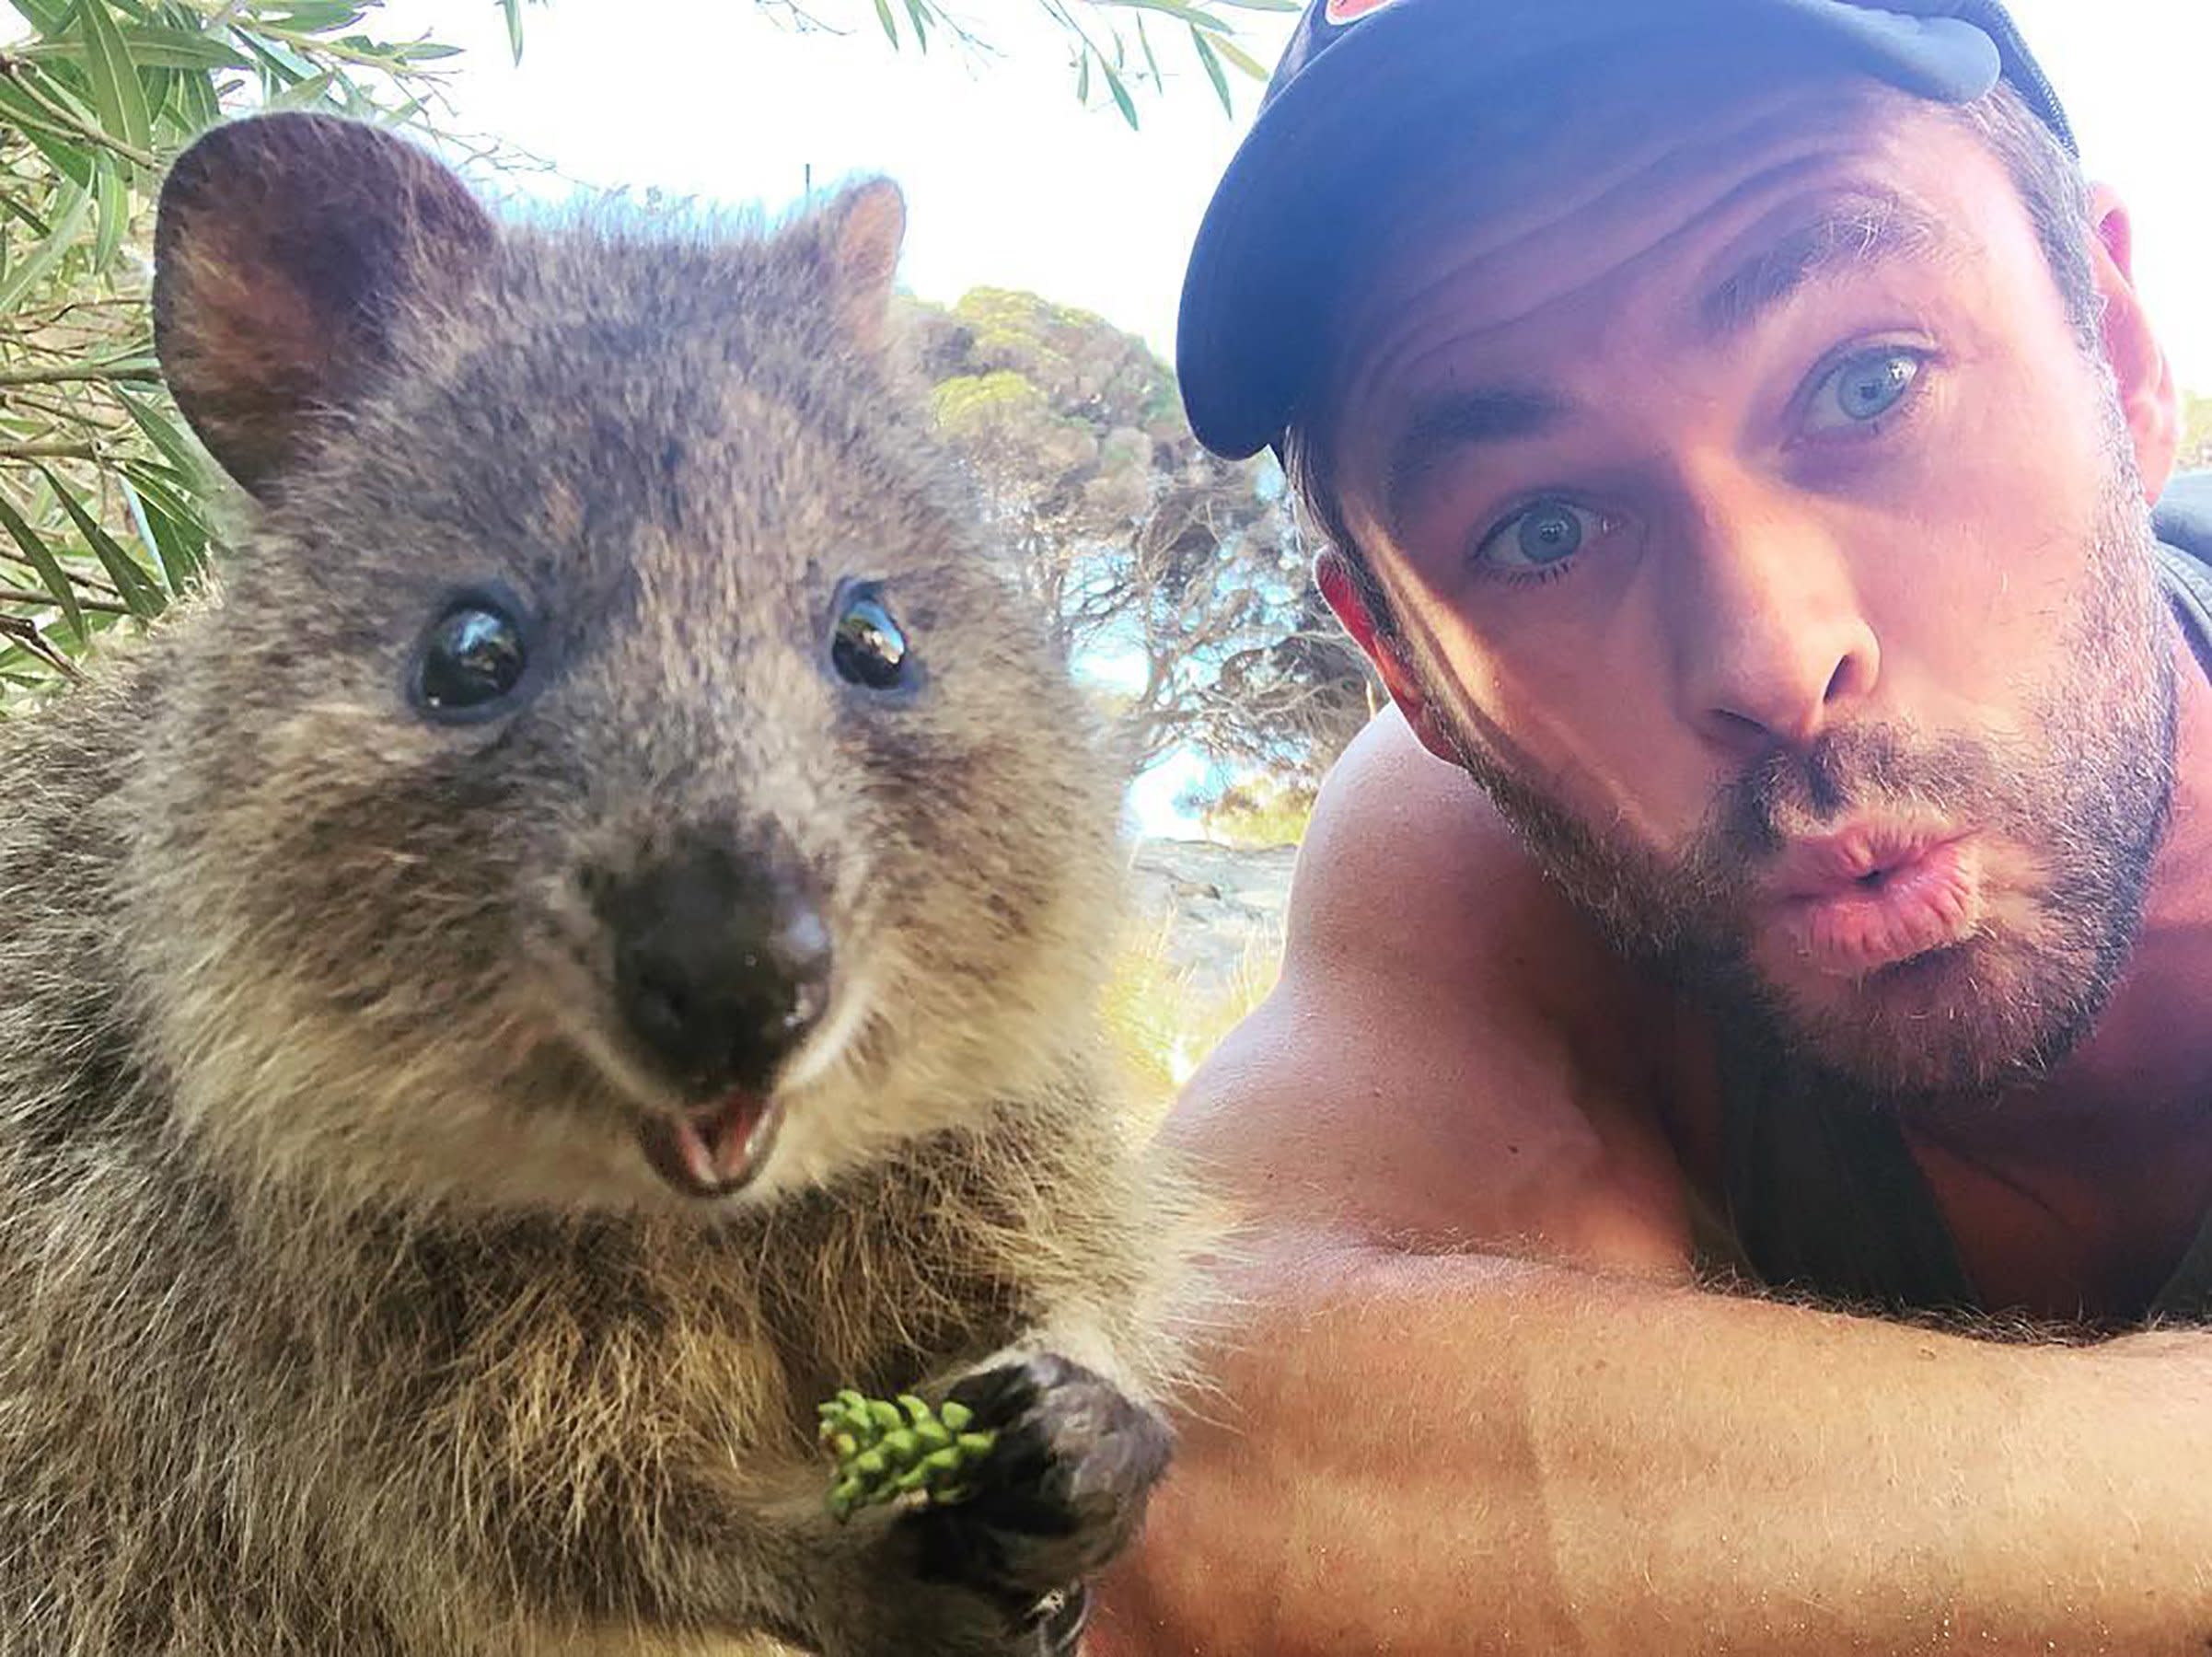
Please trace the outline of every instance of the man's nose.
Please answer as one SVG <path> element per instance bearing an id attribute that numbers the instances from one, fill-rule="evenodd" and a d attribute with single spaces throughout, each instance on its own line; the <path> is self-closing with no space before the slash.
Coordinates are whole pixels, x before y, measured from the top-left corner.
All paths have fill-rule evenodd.
<path id="1" fill-rule="evenodd" d="M 1872 691 L 1880 672 L 1880 644 L 1861 603 L 1850 562 L 1830 527 L 1801 505 L 1754 487 L 1706 490 L 1687 513 L 1668 579 L 1683 715 L 1695 730 L 1733 762 L 1781 747 L 1805 747 L 1844 718 Z"/>

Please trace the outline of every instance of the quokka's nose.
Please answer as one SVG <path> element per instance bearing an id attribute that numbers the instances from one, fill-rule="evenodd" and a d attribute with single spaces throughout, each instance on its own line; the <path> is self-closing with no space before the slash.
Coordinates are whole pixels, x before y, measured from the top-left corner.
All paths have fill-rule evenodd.
<path id="1" fill-rule="evenodd" d="M 794 859 L 700 840 L 615 884 L 601 898 L 601 914 L 613 933 L 616 1000 L 633 1037 L 688 1093 L 703 1099 L 737 1088 L 765 1092 L 780 1066 L 820 1019 L 828 1002 L 831 938 Z"/>

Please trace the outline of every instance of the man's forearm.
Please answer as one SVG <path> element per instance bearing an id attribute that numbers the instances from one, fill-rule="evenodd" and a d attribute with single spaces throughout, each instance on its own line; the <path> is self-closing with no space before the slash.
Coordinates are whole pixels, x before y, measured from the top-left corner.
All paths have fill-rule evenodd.
<path id="1" fill-rule="evenodd" d="M 2212 1338 L 2162 1337 L 2084 1350 L 1994 1345 L 1875 1322 L 1519 1262 L 1319 1249 L 1272 1269 L 1154 1507 L 1140 1555 L 1107 1586 L 1092 1647 L 1097 1654 L 1592 1651 L 2029 1650 L 2202 1652 L 2212 1631 Z"/>

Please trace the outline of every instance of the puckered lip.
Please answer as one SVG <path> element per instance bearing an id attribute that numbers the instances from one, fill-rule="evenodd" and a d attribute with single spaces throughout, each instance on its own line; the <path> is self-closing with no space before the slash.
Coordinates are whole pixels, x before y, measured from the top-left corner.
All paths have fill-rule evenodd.
<path id="1" fill-rule="evenodd" d="M 1908 866 L 1967 837 L 1963 830 L 1936 825 L 1870 818 L 1856 821 L 1831 834 L 1791 840 L 1773 871 L 1771 891 L 1781 902 L 1814 902 L 1832 898 Z"/>

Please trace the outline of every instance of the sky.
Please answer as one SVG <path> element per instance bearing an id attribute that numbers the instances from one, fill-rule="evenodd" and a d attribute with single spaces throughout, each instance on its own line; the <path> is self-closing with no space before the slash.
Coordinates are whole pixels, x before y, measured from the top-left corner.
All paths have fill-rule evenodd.
<path id="1" fill-rule="evenodd" d="M 465 49 L 449 79 L 456 124 L 520 147 L 552 165 L 552 175 L 481 181 L 557 199 L 576 190 L 656 189 L 680 200 L 782 210 L 814 187 L 875 171 L 892 175 L 907 192 L 909 226 L 900 281 L 921 297 L 947 304 L 976 284 L 1025 288 L 1099 313 L 1171 357 L 1181 270 L 1211 189 L 1251 117 L 1258 86 L 1231 72 L 1235 117 L 1225 117 L 1185 42 L 1172 27 L 1154 35 L 1170 83 L 1164 97 L 1139 89 L 1141 127 L 1133 133 L 1095 86 L 1093 109 L 1078 104 L 1067 42 L 1035 0 L 970 0 L 962 16 L 994 51 L 890 49 L 868 0 L 805 0 L 831 30 L 801 31 L 773 0 L 556 0 L 527 9 L 524 60 L 514 66 L 492 0 L 388 0 L 381 20 L 393 32 L 428 31 Z M 2212 0 L 2012 0 L 2011 10 L 2070 111 L 2091 174 L 2117 187 L 2135 211 L 2137 278 L 2185 386 L 2212 389 L 2212 145 L 2195 118 L 2212 64 Z M 1175 801 L 1203 772 L 1188 759 L 1142 778 L 1131 797 L 1131 819 L 1146 833 L 1194 832 Z M 1250 54 L 1271 66 L 1291 19 L 1240 11 Z"/>
<path id="2" fill-rule="evenodd" d="M 527 8 L 524 62 L 511 65 L 497 6 L 487 0 L 390 0 L 384 20 L 467 47 L 451 81 L 460 122 L 544 156 L 561 174 L 529 188 L 558 195 L 570 186 L 654 188 L 703 201 L 784 207 L 801 195 L 810 169 L 817 188 L 870 170 L 895 176 L 909 195 L 910 226 L 901 280 L 921 297 L 949 302 L 975 284 L 1024 287 L 1097 312 L 1169 353 L 1182 267 L 1210 191 L 1249 119 L 1258 87 L 1232 72 L 1237 116 L 1226 118 L 1173 26 L 1154 35 L 1172 84 L 1164 98 L 1140 90 L 1141 130 L 1132 133 L 1096 87 L 1091 110 L 1077 105 L 1065 41 L 1033 0 L 970 0 L 962 15 L 998 50 L 981 58 L 942 46 L 892 52 L 867 0 L 806 0 L 810 11 L 843 32 L 800 32 L 759 0 L 558 0 Z M 2212 144 L 2189 111 L 2206 98 L 2212 64 L 2212 0 L 2012 0 L 2011 9 L 2070 110 L 2091 172 L 2117 187 L 2136 211 L 2138 279 L 2185 384 L 2212 391 Z M 1253 56 L 1271 64 L 1290 20 L 1262 13 L 1239 13 Z"/>

